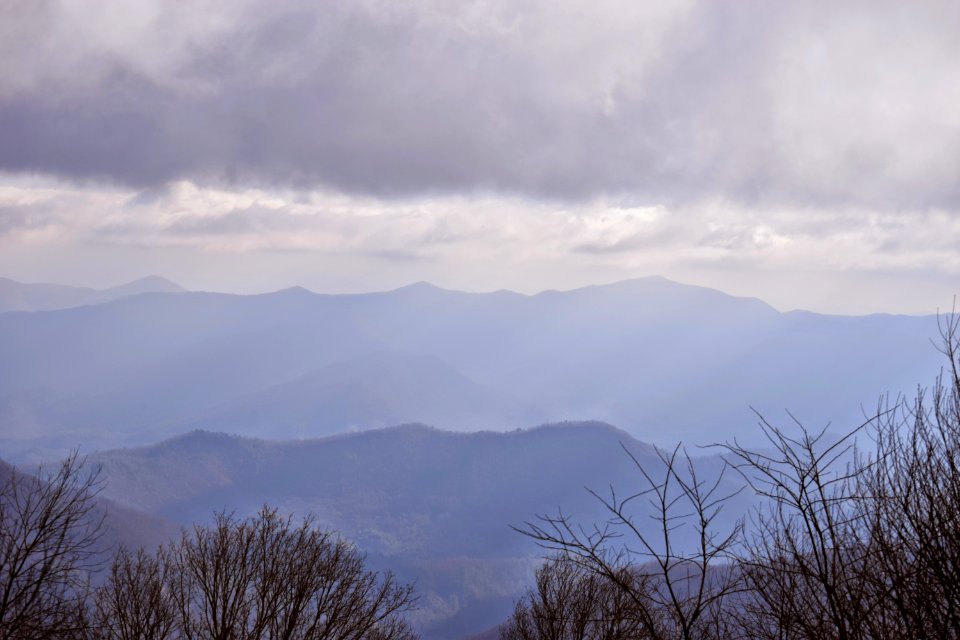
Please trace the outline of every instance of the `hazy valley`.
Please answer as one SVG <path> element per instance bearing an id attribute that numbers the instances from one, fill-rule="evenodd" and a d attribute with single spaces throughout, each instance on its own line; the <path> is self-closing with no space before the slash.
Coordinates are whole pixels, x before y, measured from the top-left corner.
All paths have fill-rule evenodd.
<path id="1" fill-rule="evenodd" d="M 298 288 L 251 296 L 179 291 L 158 278 L 158 292 L 129 287 L 125 295 L 76 307 L 50 296 L 43 285 L 19 285 L 6 308 L 31 298 L 36 306 L 69 308 L 0 313 L 0 450 L 9 462 L 48 463 L 77 448 L 103 473 L 103 492 L 113 539 L 150 547 L 219 511 L 248 518 L 266 504 L 290 514 L 313 514 L 319 527 L 338 532 L 365 552 L 371 565 L 416 583 L 422 601 L 409 617 L 426 639 L 458 638 L 490 629 L 506 618 L 530 583 L 544 551 L 516 531 L 539 514 L 565 513 L 586 527 L 610 516 L 587 490 L 628 494 L 638 486 L 637 469 L 627 452 L 654 476 L 664 468 L 653 446 L 686 442 L 700 472 L 712 478 L 724 468 L 718 450 L 696 445 L 760 438 L 752 405 L 775 421 L 789 420 L 785 408 L 817 428 L 831 418 L 845 428 L 859 424 L 884 393 L 908 389 L 938 367 L 940 356 L 930 343 L 937 318 L 883 315 L 848 317 L 777 311 L 765 304 L 655 277 L 564 292 L 467 294 L 420 284 L 389 292 L 355 295 L 320 295 Z M 732 499 L 714 525 L 731 529 L 758 501 L 746 491 Z M 733 494 L 743 481 L 728 474 L 721 489 Z M 693 544 L 692 531 L 675 534 L 678 547 Z"/>

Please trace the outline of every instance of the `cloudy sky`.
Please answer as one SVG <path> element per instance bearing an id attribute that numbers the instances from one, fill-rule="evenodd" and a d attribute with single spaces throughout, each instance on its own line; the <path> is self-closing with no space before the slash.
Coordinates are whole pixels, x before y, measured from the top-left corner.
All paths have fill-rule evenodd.
<path id="1" fill-rule="evenodd" d="M 253 292 L 300 284 L 321 292 L 376 290 L 420 280 L 468 290 L 564 288 L 653 274 L 763 298 L 782 309 L 801 307 L 833 312 L 932 312 L 960 291 L 960 2 L 863 0 L 846 2 L 537 0 L 329 0 L 213 1 L 138 0 L 0 0 L 0 275 L 22 280 L 105 286 L 156 272 L 192 288 Z"/>

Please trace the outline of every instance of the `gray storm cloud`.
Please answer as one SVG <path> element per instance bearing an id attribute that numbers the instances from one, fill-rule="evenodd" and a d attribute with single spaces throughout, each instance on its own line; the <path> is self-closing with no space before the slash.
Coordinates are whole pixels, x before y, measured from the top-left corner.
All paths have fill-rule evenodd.
<path id="1" fill-rule="evenodd" d="M 211 184 L 325 188 L 384 197 L 493 191 L 547 199 L 583 199 L 608 194 L 631 195 L 645 202 L 677 202 L 718 196 L 740 202 L 955 209 L 960 197 L 960 5 L 953 2 L 632 2 L 442 1 L 411 3 L 286 1 L 234 3 L 117 0 L 98 3 L 0 0 L 0 170 L 47 174 L 70 179 L 104 179 L 140 189 L 182 179 Z"/>

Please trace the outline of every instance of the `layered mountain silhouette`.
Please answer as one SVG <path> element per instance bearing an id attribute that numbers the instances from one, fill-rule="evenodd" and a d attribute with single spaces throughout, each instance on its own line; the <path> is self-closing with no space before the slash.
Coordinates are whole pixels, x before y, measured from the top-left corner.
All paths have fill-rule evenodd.
<path id="1" fill-rule="evenodd" d="M 507 429 L 566 419 L 602 419 L 649 441 L 711 442 L 718 435 L 748 437 L 755 432 L 751 405 L 777 420 L 787 407 L 806 422 L 852 424 L 885 393 L 911 389 L 939 367 L 939 355 L 929 342 L 938 329 L 934 317 L 887 316 L 841 317 L 801 312 L 781 313 L 762 302 L 654 277 L 529 296 L 508 292 L 477 294 L 443 290 L 423 283 L 388 292 L 350 295 L 320 295 L 301 288 L 250 296 L 189 292 L 129 296 L 102 304 L 43 312 L 0 314 L 0 445 L 9 457 L 38 458 L 76 446 L 103 448 L 149 442 L 198 427 L 265 437 L 308 437 L 416 420 L 455 429 Z"/>
<path id="2" fill-rule="evenodd" d="M 505 429 L 520 424 L 536 424 L 545 418 L 543 412 L 501 391 L 474 382 L 434 356 L 417 356 L 396 352 L 377 352 L 326 366 L 292 381 L 273 386 L 209 410 L 188 424 L 201 429 L 277 438 L 312 437 L 348 430 L 391 426 L 412 421 L 438 425 L 457 430 Z"/>
<path id="3" fill-rule="evenodd" d="M 652 475 L 663 466 L 652 447 L 605 423 L 578 423 L 507 432 L 452 433 L 417 424 L 311 440 L 273 442 L 199 431 L 147 447 L 105 452 L 91 456 L 91 463 L 103 465 L 106 497 L 183 524 L 208 520 L 214 510 L 227 510 L 244 517 L 266 502 L 292 514 L 314 513 L 320 526 L 337 530 L 366 550 L 375 564 L 396 569 L 404 578 L 416 581 L 423 598 L 417 620 L 430 638 L 454 638 L 481 631 L 505 618 L 516 596 L 526 588 L 543 551 L 510 528 L 559 507 L 585 524 L 604 521 L 607 516 L 585 487 L 604 492 L 611 486 L 625 496 L 643 487 L 642 479 L 621 445 L 633 454 Z M 752 504 L 752 497 L 740 494 L 725 510 L 720 527 L 727 527 Z M 697 460 L 700 477 L 712 478 L 721 470 L 721 459 L 704 455 Z M 657 524 L 645 516 L 647 503 L 638 503 L 638 522 L 645 527 Z M 726 476 L 731 490 L 737 485 L 735 474 Z M 684 533 L 675 534 L 681 545 Z"/>
<path id="4" fill-rule="evenodd" d="M 374 566 L 395 568 L 424 594 L 416 622 L 428 638 L 453 638 L 481 632 L 502 620 L 526 586 L 542 552 L 509 527 L 560 507 L 584 523 L 602 522 L 606 515 L 584 488 L 637 490 L 637 473 L 621 445 L 655 473 L 659 460 L 649 442 L 694 444 L 759 436 L 750 407 L 779 422 L 786 407 L 811 426 L 860 424 L 883 393 L 914 389 L 940 368 L 941 356 L 929 341 L 938 331 L 937 318 L 880 315 L 849 317 L 778 311 L 763 302 L 655 278 L 528 296 L 506 291 L 480 294 L 444 290 L 422 282 L 390 292 L 322 296 L 299 287 L 257 296 L 186 292 L 165 281 L 151 279 L 104 291 L 0 286 L 0 364 L 0 457 L 20 463 L 54 459 L 72 449 L 98 450 L 89 463 L 103 465 L 114 542 L 156 544 L 181 526 L 207 520 L 216 509 L 248 515 L 267 502 L 287 513 L 314 514 L 319 525 L 337 530 L 367 551 Z M 706 476 L 719 471 L 722 463 L 707 450 L 697 464 Z M 742 494 L 724 515 L 731 520 L 747 510 L 752 499 Z"/>
<path id="5" fill-rule="evenodd" d="M 12 311 L 32 311 L 61 309 L 107 302 L 129 296 L 145 293 L 174 293 L 186 291 L 182 287 L 171 281 L 158 276 L 149 276 L 125 284 L 105 289 L 96 289 L 44 283 L 23 283 L 0 277 L 0 313 Z"/>

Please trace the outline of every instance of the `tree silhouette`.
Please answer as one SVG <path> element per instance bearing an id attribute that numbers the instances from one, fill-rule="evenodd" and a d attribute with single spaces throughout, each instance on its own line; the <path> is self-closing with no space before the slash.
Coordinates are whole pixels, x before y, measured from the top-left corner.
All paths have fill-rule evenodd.
<path id="1" fill-rule="evenodd" d="M 36 476 L 25 474 L 12 467 L 2 469 L 5 477 L 0 485 L 0 640 L 29 640 L 49 638 L 66 638 L 83 634 L 87 628 L 86 605 L 89 572 L 97 563 L 99 541 L 103 530 L 103 517 L 95 509 L 95 497 L 99 488 L 99 470 L 84 472 L 81 458 L 73 453 L 49 474 L 42 469 Z"/>
<path id="2" fill-rule="evenodd" d="M 517 530 L 586 572 L 604 579 L 630 602 L 629 612 L 646 638 L 693 640 L 714 637 L 725 623 L 719 614 L 725 602 L 739 590 L 738 574 L 723 567 L 731 558 L 742 529 L 741 521 L 722 533 L 716 530 L 717 519 L 725 503 L 737 493 L 724 493 L 724 469 L 709 481 L 700 477 L 690 456 L 678 446 L 671 452 L 657 450 L 662 467 L 657 477 L 624 447 L 642 481 L 642 489 L 621 499 L 611 487 L 608 496 L 591 491 L 610 517 L 604 524 L 585 527 L 577 525 L 566 515 L 541 516 Z M 677 543 L 676 532 L 682 526 L 693 532 L 694 544 L 692 550 Z M 637 513 L 635 507 L 642 501 L 652 508 L 653 516 Z M 656 524 L 652 531 L 644 526 L 647 517 L 652 517 Z"/>
<path id="3" fill-rule="evenodd" d="M 314 527 L 309 517 L 297 525 L 265 506 L 256 516 L 242 520 L 225 513 L 216 514 L 212 526 L 197 525 L 156 554 L 119 552 L 108 583 L 96 593 L 98 620 L 102 637 L 118 640 L 164 640 L 171 638 L 190 640 L 408 640 L 416 637 L 401 616 L 417 602 L 411 585 L 399 585 L 391 573 L 379 574 L 365 569 L 363 556 L 350 544 Z"/>

